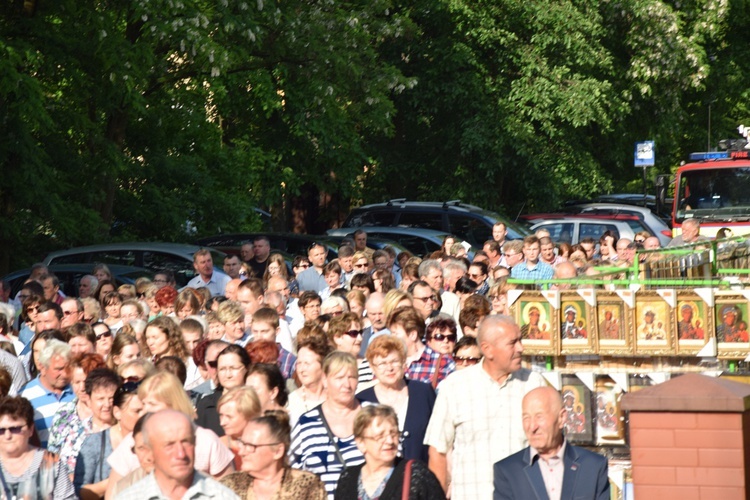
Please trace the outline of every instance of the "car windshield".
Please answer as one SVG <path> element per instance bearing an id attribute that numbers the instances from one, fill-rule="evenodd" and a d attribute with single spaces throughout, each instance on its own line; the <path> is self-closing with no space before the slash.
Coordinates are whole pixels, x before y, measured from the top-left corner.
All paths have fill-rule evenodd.
<path id="1" fill-rule="evenodd" d="M 729 167 L 727 168 L 709 168 L 697 170 L 689 170 L 682 172 L 679 179 L 678 206 L 674 217 L 678 223 L 690 218 L 711 221 L 733 221 L 750 219 L 750 167 Z"/>

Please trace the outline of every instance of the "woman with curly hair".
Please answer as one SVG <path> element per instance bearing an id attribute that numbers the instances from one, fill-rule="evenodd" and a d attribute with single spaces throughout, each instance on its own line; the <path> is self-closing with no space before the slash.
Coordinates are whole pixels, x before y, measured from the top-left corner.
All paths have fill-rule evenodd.
<path id="1" fill-rule="evenodd" d="M 154 362 L 164 356 L 175 356 L 185 361 L 188 355 L 186 346 L 180 330 L 174 320 L 168 317 L 160 316 L 151 321 L 146 328 L 143 345 L 141 347 L 142 355 Z"/>

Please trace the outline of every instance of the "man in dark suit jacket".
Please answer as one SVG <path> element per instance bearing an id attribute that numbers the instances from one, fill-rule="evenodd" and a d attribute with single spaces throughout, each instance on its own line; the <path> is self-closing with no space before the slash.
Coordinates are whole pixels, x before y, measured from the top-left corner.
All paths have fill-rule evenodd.
<path id="1" fill-rule="evenodd" d="M 559 392 L 550 387 L 533 389 L 524 397 L 522 405 L 524 430 L 530 446 L 494 464 L 494 500 L 610 500 L 610 489 L 607 472 L 607 460 L 602 456 L 572 445 L 566 442 L 562 432 L 565 415 L 562 399 Z"/>

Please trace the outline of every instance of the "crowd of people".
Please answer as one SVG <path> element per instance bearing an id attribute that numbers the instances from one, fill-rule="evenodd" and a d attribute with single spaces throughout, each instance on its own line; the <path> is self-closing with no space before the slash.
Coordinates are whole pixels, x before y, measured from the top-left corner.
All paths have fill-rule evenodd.
<path id="1" fill-rule="evenodd" d="M 441 250 L 423 257 L 368 248 L 364 230 L 342 243 L 335 261 L 326 262 L 326 248 L 316 243 L 289 265 L 264 236 L 242 246 L 240 254 L 226 256 L 222 273 L 215 271 L 210 252 L 201 249 L 194 256 L 195 277 L 181 290 L 168 270 L 120 287 L 103 264 L 81 279 L 77 297 L 63 295 L 57 278 L 41 263 L 34 266 L 30 277 L 15 297 L 0 296 L 0 477 L 5 498 L 205 498 L 350 499 L 529 498 L 513 494 L 503 463 L 535 442 L 530 463 L 551 463 L 573 452 L 596 466 L 595 498 L 609 498 L 605 463 L 565 442 L 562 433 L 564 410 L 558 393 L 535 390 L 547 386 L 540 375 L 522 368 L 521 330 L 509 315 L 507 277 L 536 280 L 581 275 L 595 259 L 628 260 L 632 243 L 605 235 L 601 241 L 557 246 L 544 234 L 508 242 L 501 222 L 493 228 L 493 238 L 470 257 L 457 237 L 447 237 Z M 560 469 L 545 488 L 550 498 L 559 498 L 570 471 Z"/>

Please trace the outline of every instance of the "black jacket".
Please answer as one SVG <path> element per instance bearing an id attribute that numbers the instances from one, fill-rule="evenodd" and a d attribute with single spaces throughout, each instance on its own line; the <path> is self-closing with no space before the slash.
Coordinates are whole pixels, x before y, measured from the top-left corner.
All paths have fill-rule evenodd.
<path id="1" fill-rule="evenodd" d="M 439 482 L 432 472 L 421 461 L 413 460 L 412 465 L 411 477 L 408 500 L 445 500 L 445 494 Z M 346 468 L 339 479 L 333 500 L 358 500 L 358 483 L 361 470 L 364 464 Z M 405 468 L 408 460 L 400 460 L 397 464 L 382 493 L 379 500 L 402 500 L 402 493 Z"/>

